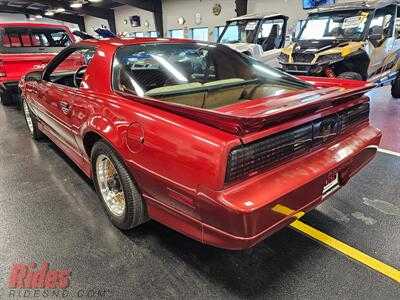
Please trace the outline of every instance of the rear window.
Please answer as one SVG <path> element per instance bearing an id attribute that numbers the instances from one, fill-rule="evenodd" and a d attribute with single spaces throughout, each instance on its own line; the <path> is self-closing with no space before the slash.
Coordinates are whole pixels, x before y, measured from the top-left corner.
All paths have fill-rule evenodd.
<path id="1" fill-rule="evenodd" d="M 1 48 L 33 48 L 37 47 L 42 48 L 63 48 L 70 45 L 72 43 L 71 38 L 66 30 L 58 28 L 19 27 L 7 27 L 2 31 L 2 35 Z"/>
<path id="2" fill-rule="evenodd" d="M 213 109 L 230 104 L 284 93 L 300 89 L 306 89 L 311 87 L 309 84 L 285 73 L 262 64 L 223 45 L 192 43 L 159 43 L 151 44 L 145 44 L 122 47 L 116 51 L 113 75 L 113 88 L 118 91 L 140 96 L 155 98 L 166 101 Z"/>

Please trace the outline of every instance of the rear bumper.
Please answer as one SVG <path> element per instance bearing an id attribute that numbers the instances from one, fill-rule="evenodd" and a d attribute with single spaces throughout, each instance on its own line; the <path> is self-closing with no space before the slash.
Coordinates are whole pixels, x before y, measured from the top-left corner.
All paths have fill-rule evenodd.
<path id="1" fill-rule="evenodd" d="M 381 136 L 381 131 L 369 126 L 360 129 L 344 139 L 308 155 L 297 159 L 268 172 L 221 191 L 213 191 L 200 187 L 198 191 L 195 208 L 201 217 L 200 221 L 180 211 L 171 208 L 154 199 L 145 196 L 148 204 L 149 216 L 183 233 L 204 243 L 223 248 L 239 250 L 250 248 L 270 235 L 288 225 L 296 219 L 296 213 L 309 211 L 326 199 L 321 196 L 327 177 L 333 173 L 338 173 L 341 187 L 375 156 Z M 276 207 L 283 207 L 293 213 L 287 214 L 279 212 Z"/>

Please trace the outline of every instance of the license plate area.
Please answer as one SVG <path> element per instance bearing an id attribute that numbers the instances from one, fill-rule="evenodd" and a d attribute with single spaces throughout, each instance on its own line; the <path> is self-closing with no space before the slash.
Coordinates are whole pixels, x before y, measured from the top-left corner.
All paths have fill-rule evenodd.
<path id="1" fill-rule="evenodd" d="M 334 172 L 329 174 L 326 180 L 325 185 L 322 192 L 322 197 L 323 199 L 334 192 L 338 189 L 340 188 L 339 174 L 338 172 Z"/>

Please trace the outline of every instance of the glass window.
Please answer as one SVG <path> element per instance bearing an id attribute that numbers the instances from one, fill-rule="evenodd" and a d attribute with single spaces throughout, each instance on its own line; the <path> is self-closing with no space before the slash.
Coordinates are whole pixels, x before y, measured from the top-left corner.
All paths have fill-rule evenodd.
<path id="1" fill-rule="evenodd" d="M 7 43 L 3 43 L 3 47 L 65 47 L 71 44 L 71 39 L 69 35 L 65 30 L 56 28 L 52 29 L 51 28 L 29 27 L 6 27 L 4 33 L 4 40 Z"/>
<path id="2" fill-rule="evenodd" d="M 92 49 L 80 49 L 73 52 L 66 57 L 51 73 L 49 77 L 52 82 L 72 87 L 79 87 L 84 75 L 86 68 L 90 63 L 94 55 L 96 50 Z M 79 82 L 75 86 L 74 77 L 79 78 Z M 80 70 L 77 76 L 74 74 L 79 70 Z"/>
<path id="3" fill-rule="evenodd" d="M 387 37 L 392 36 L 392 31 L 394 24 L 394 12 L 395 6 L 388 6 L 377 10 L 372 20 L 371 20 L 369 32 L 370 35 L 374 35 L 375 38 L 380 35 L 383 37 Z"/>
<path id="4" fill-rule="evenodd" d="M 183 39 L 184 37 L 184 30 L 182 29 L 176 29 L 174 30 L 169 30 L 168 35 L 170 38 L 174 38 Z"/>
<path id="5" fill-rule="evenodd" d="M 191 31 L 191 39 L 195 40 L 204 41 L 208 41 L 208 28 L 192 28 Z"/>
<path id="6" fill-rule="evenodd" d="M 262 23 L 261 28 L 259 34 L 259 38 L 267 38 L 271 34 L 271 30 L 274 28 L 276 28 L 272 26 L 276 24 L 278 26 L 276 26 L 278 30 L 277 35 L 280 35 L 281 33 L 284 22 L 284 20 L 280 19 L 278 19 L 273 20 L 267 20 Z"/>
<path id="7" fill-rule="evenodd" d="M 267 66 L 250 58 L 246 57 L 224 45 L 202 45 L 195 43 L 154 43 L 128 46 L 118 49 L 115 56 L 113 76 L 113 89 L 140 96 L 152 97 L 162 99 L 168 98 L 168 101 L 203 107 L 204 103 L 213 102 L 206 107 L 216 107 L 221 103 L 249 100 L 273 95 L 277 95 L 294 90 L 313 87 L 307 83 L 276 69 Z"/>
<path id="8" fill-rule="evenodd" d="M 149 37 L 156 38 L 157 36 L 157 32 L 155 31 L 152 31 L 148 32 L 147 36 Z"/>
<path id="9" fill-rule="evenodd" d="M 306 21 L 304 20 L 299 20 L 298 22 L 297 20 L 295 32 L 295 37 L 298 37 Z"/>
<path id="10" fill-rule="evenodd" d="M 133 33 L 133 36 L 137 38 L 141 38 L 144 37 L 144 33 L 142 32 L 135 32 L 137 33 Z"/>
<path id="11" fill-rule="evenodd" d="M 367 22 L 370 12 L 361 10 L 349 10 L 345 11 L 339 11 L 326 13 L 314 14 L 309 17 L 306 22 L 299 38 L 299 40 L 323 40 L 346 39 L 357 40 L 361 39 L 366 27 Z"/>
<path id="12" fill-rule="evenodd" d="M 214 29 L 214 41 L 217 42 L 225 27 L 226 26 L 216 26 Z"/>
<path id="13" fill-rule="evenodd" d="M 236 43 L 240 42 L 247 43 L 253 43 L 256 30 L 258 26 L 259 20 L 242 20 L 238 21 L 233 21 L 229 22 L 226 26 L 226 30 L 221 34 L 219 42 L 224 43 Z"/>

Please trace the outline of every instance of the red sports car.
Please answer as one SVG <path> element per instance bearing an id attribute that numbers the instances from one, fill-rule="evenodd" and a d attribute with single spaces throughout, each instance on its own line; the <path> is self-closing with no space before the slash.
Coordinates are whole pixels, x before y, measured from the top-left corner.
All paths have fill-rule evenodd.
<path id="1" fill-rule="evenodd" d="M 228 249 L 242 249 L 249 248 L 295 220 L 297 213 L 310 210 L 335 192 L 374 157 L 382 134 L 369 124 L 369 99 L 363 94 L 375 86 L 364 82 L 321 78 L 297 78 L 262 64 L 225 46 L 183 40 L 165 39 L 116 39 L 86 40 L 65 49 L 41 72 L 28 73 L 20 82 L 26 121 L 33 138 L 40 138 L 44 134 L 56 143 L 94 182 L 96 190 L 112 222 L 121 229 L 131 229 L 151 218 L 204 243 Z M 66 71 L 70 59 L 80 55 L 87 65 Z"/>

